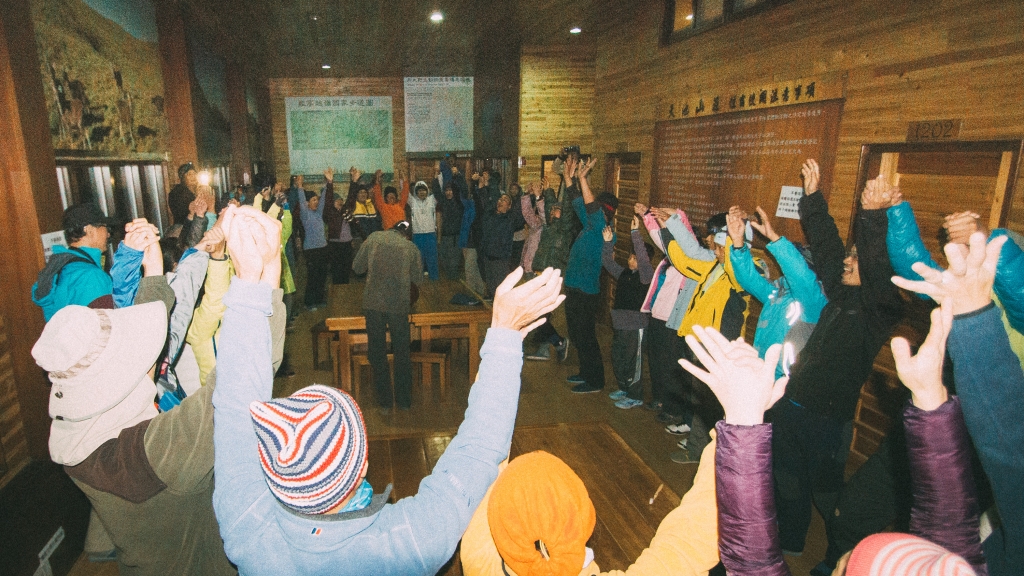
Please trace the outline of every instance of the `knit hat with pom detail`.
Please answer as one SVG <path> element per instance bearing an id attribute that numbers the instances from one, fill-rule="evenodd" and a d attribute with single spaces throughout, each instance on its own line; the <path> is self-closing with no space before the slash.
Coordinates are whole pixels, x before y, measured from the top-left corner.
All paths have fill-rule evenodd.
<path id="1" fill-rule="evenodd" d="M 847 576 L 975 576 L 975 572 L 969 563 L 961 557 L 930 541 L 904 533 L 882 533 L 872 535 L 862 540 L 853 550 L 846 571 Z"/>
<path id="2" fill-rule="evenodd" d="M 259 457 L 270 489 L 282 503 L 303 514 L 322 514 L 330 511 L 352 494 L 362 480 L 367 460 L 367 435 L 361 411 L 353 398 L 345 392 L 324 385 L 313 385 L 302 389 L 288 397 L 251 403 L 250 410 L 258 441 Z"/>

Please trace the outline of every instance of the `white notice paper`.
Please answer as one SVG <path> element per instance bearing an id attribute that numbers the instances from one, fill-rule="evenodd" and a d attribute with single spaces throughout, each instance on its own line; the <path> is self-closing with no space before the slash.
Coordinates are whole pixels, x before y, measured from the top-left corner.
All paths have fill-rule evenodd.
<path id="1" fill-rule="evenodd" d="M 63 231 L 55 231 L 57 232 L 46 233 L 41 235 L 41 238 L 44 251 L 44 258 L 47 263 L 53 252 L 53 247 L 58 245 L 67 248 L 67 242 Z"/>
<path id="2" fill-rule="evenodd" d="M 775 216 L 780 217 L 794 219 L 799 219 L 799 213 L 798 208 L 799 202 L 803 195 L 803 188 L 792 186 L 782 186 L 778 206 Z"/>

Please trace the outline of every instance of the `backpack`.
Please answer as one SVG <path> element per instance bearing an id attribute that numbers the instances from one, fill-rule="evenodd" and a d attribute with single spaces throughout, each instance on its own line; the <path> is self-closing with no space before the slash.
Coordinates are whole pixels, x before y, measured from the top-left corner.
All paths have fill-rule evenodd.
<path id="1" fill-rule="evenodd" d="M 58 278 L 63 268 L 69 264 L 76 262 L 87 263 L 99 267 L 96 263 L 85 251 L 75 247 L 70 247 L 68 252 L 64 252 L 52 255 L 46 266 L 38 273 L 35 296 L 40 299 L 46 297 L 55 286 Z"/>

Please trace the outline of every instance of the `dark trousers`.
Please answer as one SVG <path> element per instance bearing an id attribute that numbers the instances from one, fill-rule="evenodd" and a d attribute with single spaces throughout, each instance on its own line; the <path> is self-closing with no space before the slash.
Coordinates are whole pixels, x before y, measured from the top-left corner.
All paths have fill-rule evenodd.
<path id="1" fill-rule="evenodd" d="M 326 303 L 325 289 L 326 281 L 329 268 L 328 255 L 328 247 L 304 250 L 303 254 L 306 260 L 307 276 L 305 295 L 304 301 L 307 307 Z"/>
<path id="2" fill-rule="evenodd" d="M 686 422 L 693 418 L 689 403 L 685 398 L 688 394 L 688 390 L 683 390 L 684 385 L 689 384 L 689 379 L 684 377 L 684 372 L 677 362 L 682 356 L 682 349 L 686 347 L 685 341 L 677 335 L 677 331 L 666 326 L 665 321 L 652 318 L 649 322 L 647 330 L 648 348 L 648 361 L 653 399 L 663 403 L 667 412 L 675 416 L 682 416 Z"/>
<path id="3" fill-rule="evenodd" d="M 573 288 L 567 288 L 565 303 L 569 337 L 577 349 L 581 376 L 588 387 L 603 388 L 605 381 L 604 366 L 600 348 L 596 334 L 596 319 L 601 301 L 600 294 L 588 294 Z"/>
<path id="4" fill-rule="evenodd" d="M 373 372 L 377 404 L 384 408 L 390 408 L 393 404 L 392 395 L 399 408 L 408 409 L 411 405 L 410 327 L 407 313 L 392 313 L 363 309 L 366 320 L 368 344 L 368 356 Z M 388 365 L 386 335 L 388 329 L 391 334 L 392 349 L 394 356 L 394 390 Z"/>
<path id="5" fill-rule="evenodd" d="M 442 236 L 439 245 L 439 262 L 442 275 L 448 280 L 457 281 L 460 279 L 463 256 L 461 250 L 458 246 L 458 236 Z"/>
<path id="6" fill-rule="evenodd" d="M 329 242 L 327 247 L 331 278 L 333 284 L 348 284 L 352 267 L 353 253 L 352 241 L 344 242 Z"/>
<path id="7" fill-rule="evenodd" d="M 545 344 L 557 345 L 562 342 L 562 338 L 553 324 L 552 319 L 552 313 L 545 315 L 546 321 L 532 332 L 533 341 L 539 346 Z"/>
<path id="8" fill-rule="evenodd" d="M 837 496 L 843 485 L 843 476 L 848 450 L 848 439 L 844 431 L 844 422 L 819 415 L 795 404 L 787 398 L 782 398 L 770 412 L 773 429 L 773 472 L 775 483 L 775 497 L 781 547 L 788 551 L 799 552 L 803 550 L 811 518 L 812 501 L 823 517 L 834 512 Z"/>
<path id="9" fill-rule="evenodd" d="M 629 397 L 638 400 L 642 400 L 643 390 L 641 383 L 642 365 L 642 346 L 644 329 L 624 330 L 615 329 L 613 335 L 611 353 L 613 370 L 620 390 L 625 391 Z"/>
<path id="10" fill-rule="evenodd" d="M 510 272 L 509 263 L 508 259 L 504 258 L 493 259 L 485 256 L 485 266 L 484 275 L 487 288 L 487 297 L 493 298 L 497 287 L 503 282 Z"/>

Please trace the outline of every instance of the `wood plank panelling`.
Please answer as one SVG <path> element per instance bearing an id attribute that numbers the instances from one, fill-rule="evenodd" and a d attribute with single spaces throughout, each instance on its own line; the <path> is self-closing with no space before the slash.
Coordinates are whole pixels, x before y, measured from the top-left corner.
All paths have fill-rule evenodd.
<path id="1" fill-rule="evenodd" d="M 0 488 L 7 484 L 30 460 L 14 378 L 8 328 L 5 318 L 0 314 Z"/>
<path id="2" fill-rule="evenodd" d="M 403 79 L 399 77 L 389 78 L 277 78 L 269 80 L 271 115 L 270 121 L 272 126 L 274 171 L 278 181 L 288 182 L 290 173 L 285 107 L 285 97 L 314 96 L 390 96 L 392 100 L 392 113 L 394 166 L 405 166 L 406 160 L 405 149 L 404 98 Z M 334 166 L 337 173 L 347 173 L 349 166 Z"/>
<path id="3" fill-rule="evenodd" d="M 960 0 L 936 3 L 824 0 L 800 0 L 662 48 L 657 40 L 663 14 L 661 1 L 642 0 L 635 6 L 633 18 L 608 31 L 597 42 L 594 123 L 596 152 L 614 152 L 618 143 L 626 142 L 630 150 L 644 152 L 641 197 L 649 193 L 655 120 L 681 94 L 834 73 L 845 79 L 845 101 L 831 195 L 831 211 L 843 232 L 848 228 L 862 143 L 905 141 L 908 121 L 942 118 L 963 118 L 962 140 L 1017 138 L 1024 132 L 1024 107 L 1019 106 L 1020 86 L 1018 71 L 1024 67 L 1024 53 L 1014 48 L 1024 39 L 1024 5 L 1014 0 L 975 2 Z M 1024 201 L 1014 198 L 1009 227 L 1024 230 Z M 523 100 L 529 87 L 524 66 Z"/>
<path id="4" fill-rule="evenodd" d="M 556 154 L 562 147 L 572 144 L 579 144 L 583 153 L 594 153 L 595 62 L 593 57 L 573 52 L 528 51 L 524 49 L 521 61 L 521 95 L 519 115 L 519 155 L 526 159 L 526 165 L 519 169 L 519 181 L 525 184 L 540 179 L 542 155 Z M 603 163 L 599 162 L 591 174 L 591 183 L 597 185 L 603 181 Z"/>

